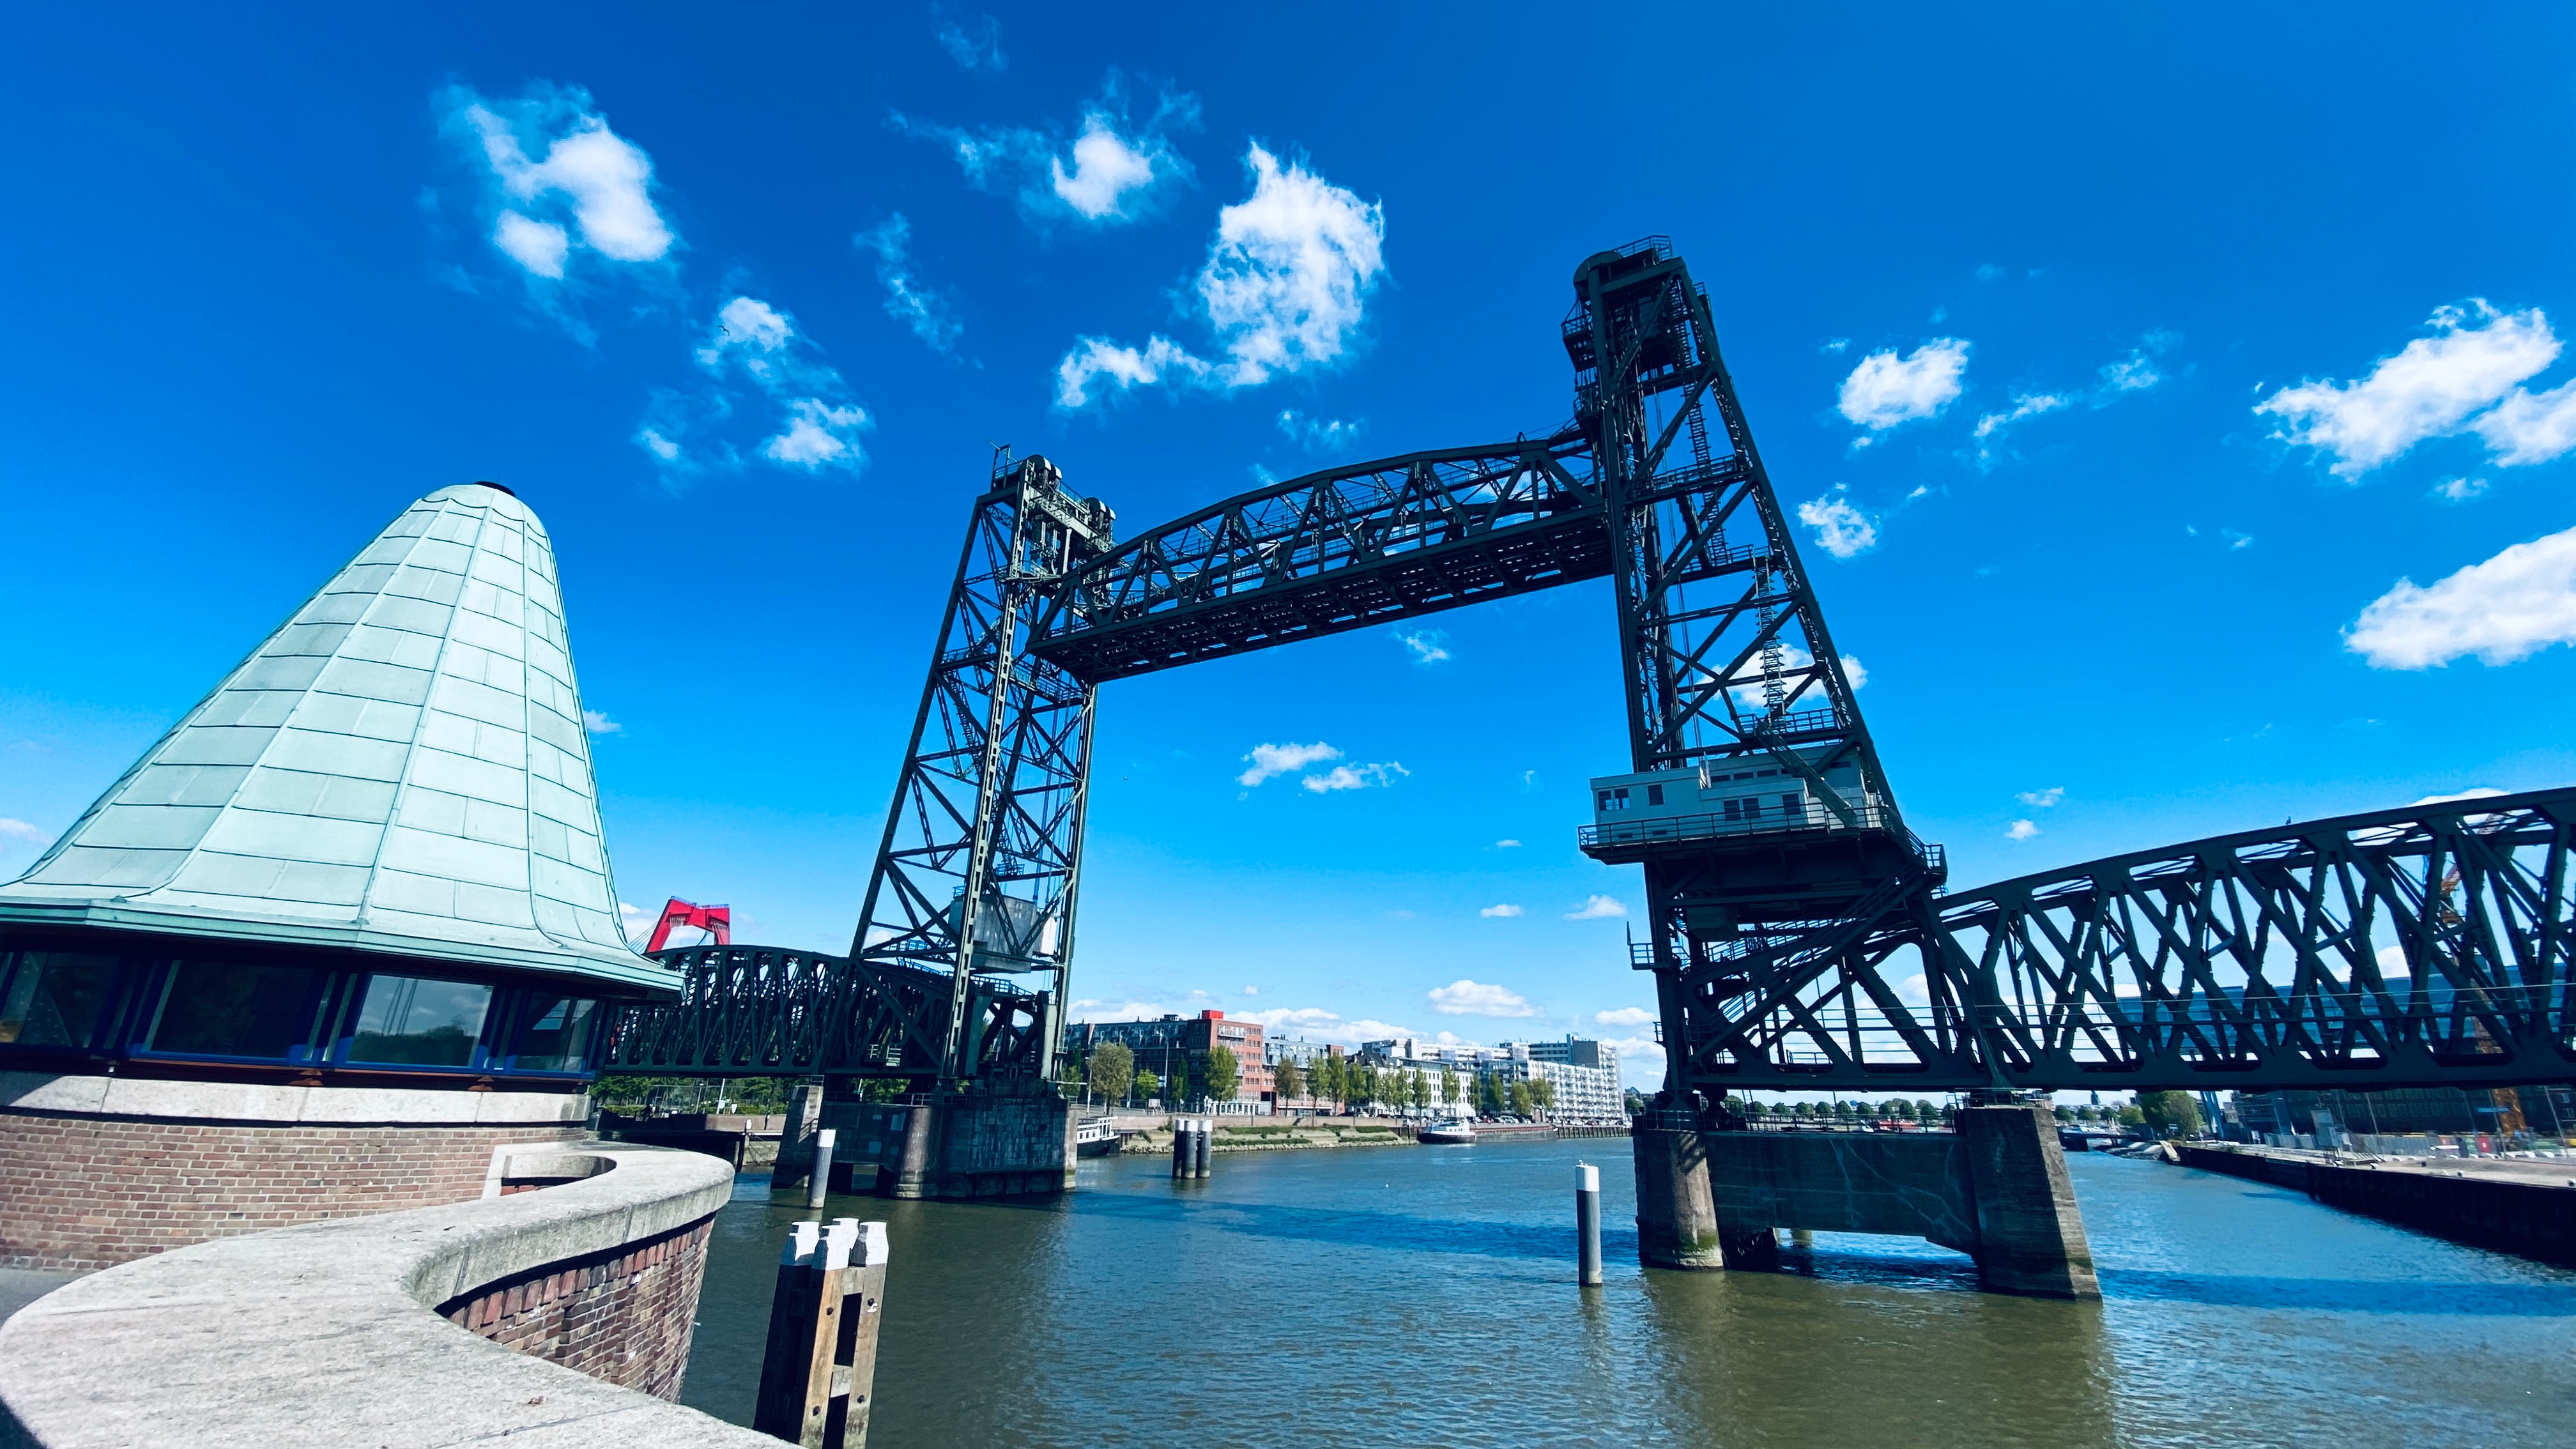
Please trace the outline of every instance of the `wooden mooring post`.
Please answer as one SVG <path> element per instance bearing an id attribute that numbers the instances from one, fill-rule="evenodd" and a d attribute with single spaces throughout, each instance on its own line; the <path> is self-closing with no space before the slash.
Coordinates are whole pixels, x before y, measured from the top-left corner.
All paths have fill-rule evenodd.
<path id="1" fill-rule="evenodd" d="M 754 1417 L 754 1430 L 811 1449 L 864 1449 L 873 1396 L 873 1377 L 889 1251 L 885 1224 L 840 1217 L 827 1226 L 814 1220 L 794 1224 L 782 1253 Z"/>

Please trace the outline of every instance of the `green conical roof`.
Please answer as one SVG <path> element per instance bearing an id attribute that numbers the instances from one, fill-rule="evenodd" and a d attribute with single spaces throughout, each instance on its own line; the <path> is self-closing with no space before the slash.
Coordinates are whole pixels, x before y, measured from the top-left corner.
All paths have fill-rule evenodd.
<path id="1" fill-rule="evenodd" d="M 671 974 L 631 950 L 621 930 L 550 542 L 535 514 L 504 489 L 480 484 L 439 489 L 408 509 L 134 765 L 17 881 L 0 887 L 0 919 L 327 945 L 442 960 L 571 972 L 633 985 L 668 986 Z"/>

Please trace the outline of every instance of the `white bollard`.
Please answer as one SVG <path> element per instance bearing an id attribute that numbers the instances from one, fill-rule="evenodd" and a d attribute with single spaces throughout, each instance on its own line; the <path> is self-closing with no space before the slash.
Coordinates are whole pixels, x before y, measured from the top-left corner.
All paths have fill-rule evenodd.
<path id="1" fill-rule="evenodd" d="M 1599 1167 L 1588 1163 L 1577 1163 L 1576 1206 L 1578 1241 L 1578 1280 L 1581 1287 L 1601 1286 L 1603 1282 Z"/>
<path id="2" fill-rule="evenodd" d="M 816 1134 L 812 1171 L 808 1194 L 808 1208 L 818 1210 L 824 1206 L 829 1185 L 836 1140 L 836 1129 L 824 1128 Z"/>

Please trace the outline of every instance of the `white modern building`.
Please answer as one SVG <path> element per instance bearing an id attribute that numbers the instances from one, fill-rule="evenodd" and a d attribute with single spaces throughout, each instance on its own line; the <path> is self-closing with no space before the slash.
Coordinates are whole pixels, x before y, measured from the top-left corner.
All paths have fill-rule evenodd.
<path id="1" fill-rule="evenodd" d="M 1509 1042 L 1496 1046 L 1439 1042 L 1407 1037 L 1362 1043 L 1356 1060 L 1381 1070 L 1421 1071 L 1431 1085 L 1434 1109 L 1473 1110 L 1476 1081 L 1491 1076 L 1507 1089 L 1512 1083 L 1547 1081 L 1555 1101 L 1548 1114 L 1561 1119 L 1622 1120 L 1624 1091 L 1615 1047 L 1570 1035 L 1559 1042 Z M 1443 1074 L 1457 1085 L 1454 1105 L 1442 1093 Z"/>

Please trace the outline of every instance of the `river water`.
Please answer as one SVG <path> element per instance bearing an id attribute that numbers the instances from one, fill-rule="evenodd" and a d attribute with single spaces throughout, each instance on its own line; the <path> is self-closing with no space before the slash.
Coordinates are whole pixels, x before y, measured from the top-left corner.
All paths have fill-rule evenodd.
<path id="1" fill-rule="evenodd" d="M 980 1445 L 1406 1445 L 1646 1444 L 1757 1446 L 2576 1445 L 2576 1274 L 2415 1234 L 2238 1179 L 2084 1154 L 2069 1159 L 2105 1294 L 2099 1304 L 2023 1300 L 1979 1293 L 1967 1258 L 1914 1240 L 1823 1234 L 1782 1273 L 1648 1273 L 1635 1266 L 1633 1197 L 1624 1139 L 1224 1154 L 1209 1181 L 1174 1184 L 1159 1157 L 1084 1162 L 1077 1194 L 1043 1205 L 977 1206 L 835 1198 L 826 1214 L 887 1220 L 892 1247 L 872 1447 Z M 716 1225 L 685 1402 L 748 1423 L 779 1246 L 802 1205 L 769 1204 L 764 1179 L 745 1179 Z M 1571 1190 L 1578 1159 L 1604 1164 L 1606 1287 L 1574 1286 Z"/>

